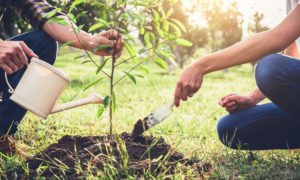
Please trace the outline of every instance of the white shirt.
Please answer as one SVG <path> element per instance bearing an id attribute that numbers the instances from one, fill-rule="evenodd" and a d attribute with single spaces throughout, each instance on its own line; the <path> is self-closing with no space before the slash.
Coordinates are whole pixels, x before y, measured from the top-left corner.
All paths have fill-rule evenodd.
<path id="1" fill-rule="evenodd" d="M 298 4 L 300 4 L 299 0 L 286 0 L 287 6 L 287 14 Z M 300 51 L 300 39 L 299 37 L 296 41 L 297 46 L 299 53 Z"/>

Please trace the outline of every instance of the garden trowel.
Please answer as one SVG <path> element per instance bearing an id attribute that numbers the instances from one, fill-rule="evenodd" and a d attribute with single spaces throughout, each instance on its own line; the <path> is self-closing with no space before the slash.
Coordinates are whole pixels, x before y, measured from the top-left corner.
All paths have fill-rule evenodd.
<path id="1" fill-rule="evenodd" d="M 156 109 L 149 114 L 149 115 L 142 119 L 138 120 L 134 127 L 132 134 L 136 136 L 140 135 L 147 130 L 166 119 L 172 112 L 172 108 L 174 105 L 173 101 L 167 104 L 161 105 Z"/>

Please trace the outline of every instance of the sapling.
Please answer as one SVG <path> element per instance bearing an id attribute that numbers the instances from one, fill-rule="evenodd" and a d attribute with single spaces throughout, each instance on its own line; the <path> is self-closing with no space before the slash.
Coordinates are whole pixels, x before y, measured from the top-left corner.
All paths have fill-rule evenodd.
<path id="1" fill-rule="evenodd" d="M 109 80 L 109 94 L 104 99 L 103 105 L 99 106 L 97 114 L 99 118 L 108 107 L 109 113 L 109 126 L 110 135 L 113 135 L 113 115 L 116 108 L 116 102 L 115 87 L 126 77 L 130 79 L 134 84 L 138 83 L 136 77 L 141 77 L 133 73 L 138 67 L 146 72 L 150 71 L 142 64 L 148 61 L 154 63 L 163 68 L 168 68 L 167 61 L 174 57 L 170 50 L 170 46 L 175 45 L 191 46 L 192 44 L 187 40 L 180 38 L 181 33 L 177 31 L 185 31 L 185 28 L 181 22 L 175 19 L 170 18 L 174 10 L 171 8 L 165 12 L 161 5 L 161 1 L 157 0 L 118 0 L 114 1 L 108 0 L 98 1 L 76 0 L 60 8 L 53 11 L 63 11 L 67 17 L 67 21 L 70 21 L 72 25 L 72 33 L 78 34 L 85 25 L 75 25 L 78 19 L 84 14 L 89 14 L 84 12 L 77 13 L 76 8 L 89 3 L 93 6 L 99 7 L 99 11 L 101 11 L 102 17 L 91 17 L 96 19 L 96 23 L 90 26 L 87 30 L 91 33 L 96 33 L 105 30 L 110 30 L 118 32 L 118 37 L 114 42 L 113 47 L 101 45 L 96 47 L 91 51 L 96 52 L 100 50 L 105 50 L 111 52 L 111 57 L 104 58 L 104 61 L 97 63 L 83 45 L 83 48 L 89 60 L 82 63 L 93 63 L 97 69 L 95 73 L 101 77 L 93 82 L 84 89 L 85 90 L 97 84 L 103 79 Z M 127 53 L 124 53 L 117 61 L 116 52 L 117 45 L 121 38 L 124 40 L 124 45 Z M 70 24 L 64 19 L 55 17 L 50 20 L 55 23 L 66 24 Z M 136 51 L 136 47 L 142 46 L 138 42 L 138 36 L 143 37 L 143 41 L 144 47 Z M 121 69 L 122 65 L 129 63 L 133 65 L 126 71 Z M 107 61 L 111 63 L 110 72 L 108 73 L 103 70 L 107 65 Z M 123 75 L 116 80 L 115 73 L 123 70 Z M 51 12 L 46 15 L 49 17 L 55 13 Z M 68 42 L 64 45 L 69 45 L 73 42 Z M 76 36 L 79 42 L 81 40 Z"/>

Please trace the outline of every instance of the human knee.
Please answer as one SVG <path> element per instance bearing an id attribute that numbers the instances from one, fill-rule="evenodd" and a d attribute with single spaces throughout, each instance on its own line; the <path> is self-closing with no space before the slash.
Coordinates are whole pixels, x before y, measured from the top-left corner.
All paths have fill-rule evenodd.
<path id="1" fill-rule="evenodd" d="M 237 129 L 236 126 L 232 123 L 235 122 L 235 118 L 236 119 L 234 115 L 229 114 L 221 118 L 220 119 L 217 124 L 217 131 L 219 139 L 225 146 L 235 149 L 237 149 L 237 145 L 238 143 L 236 141 L 237 138 L 235 137 Z"/>
<path id="2" fill-rule="evenodd" d="M 281 80 L 282 76 L 280 75 L 282 68 L 284 64 L 282 60 L 282 55 L 276 54 L 272 54 L 266 56 L 260 60 L 257 64 L 255 71 L 255 77 L 258 88 L 266 95 L 267 94 L 275 88 Z"/>

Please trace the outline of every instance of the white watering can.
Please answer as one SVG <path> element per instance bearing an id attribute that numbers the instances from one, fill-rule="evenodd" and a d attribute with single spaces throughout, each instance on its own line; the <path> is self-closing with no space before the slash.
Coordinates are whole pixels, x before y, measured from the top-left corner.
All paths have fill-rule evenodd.
<path id="1" fill-rule="evenodd" d="M 54 113 L 80 106 L 93 103 L 98 104 L 103 103 L 103 98 L 98 95 L 94 94 L 89 97 L 75 101 L 63 104 L 58 105 L 56 102 L 66 86 L 69 84 L 70 80 L 65 74 L 51 65 L 41 60 L 36 58 L 32 58 L 31 61 L 17 86 L 15 90 L 12 87 L 8 81 L 7 75 L 5 72 L 5 80 L 8 85 L 11 95 L 10 99 L 19 105 L 35 114 L 44 119 L 46 119 L 48 115 Z"/>

